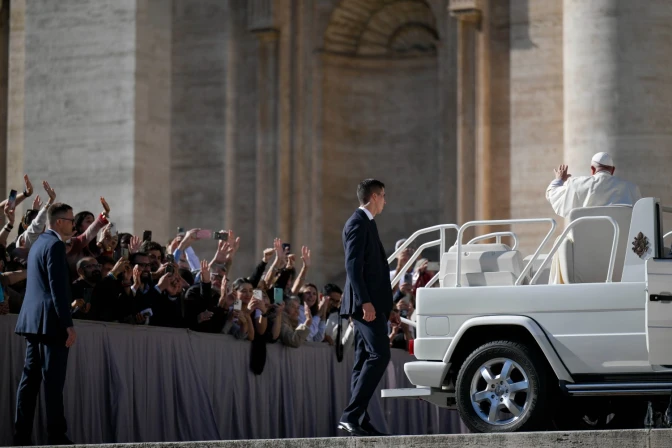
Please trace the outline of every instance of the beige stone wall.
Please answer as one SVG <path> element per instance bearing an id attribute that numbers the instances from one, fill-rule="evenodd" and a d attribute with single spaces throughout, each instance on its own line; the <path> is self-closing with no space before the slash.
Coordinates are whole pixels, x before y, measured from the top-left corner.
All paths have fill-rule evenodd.
<path id="1" fill-rule="evenodd" d="M 562 56 L 563 40 L 563 16 L 561 0 L 530 1 L 524 0 L 510 0 L 510 66 L 511 160 L 510 164 L 511 218 L 539 218 L 554 217 L 554 212 L 545 199 L 545 191 L 553 176 L 553 168 L 563 162 L 563 60 Z M 548 230 L 548 225 L 516 225 L 514 229 L 520 238 L 521 248 L 526 254 L 532 254 Z M 558 220 L 559 227 L 563 225 L 562 220 Z"/>
<path id="2" fill-rule="evenodd" d="M 437 63 L 435 58 L 381 61 L 330 56 L 325 58 L 323 96 L 324 109 L 323 160 L 322 172 L 323 260 L 321 264 L 329 280 L 335 279 L 342 280 L 344 271 L 341 232 L 345 222 L 357 207 L 356 187 L 361 180 L 368 177 L 378 178 L 386 183 L 387 207 L 377 220 L 380 235 L 388 254 L 392 251 L 396 240 L 420 228 L 435 225 L 440 220 L 440 211 L 437 206 L 439 195 L 436 188 L 441 170 L 437 163 L 438 137 L 441 133 L 437 97 Z"/>
<path id="3" fill-rule="evenodd" d="M 39 181 L 47 178 L 58 193 L 58 199 L 71 204 L 77 212 L 86 209 L 96 213 L 102 209 L 97 197 L 105 196 L 114 207 L 112 217 L 120 229 L 134 228 L 135 160 L 134 150 L 136 71 L 136 2 L 63 1 L 31 0 L 26 2 L 12 2 L 12 24 L 18 27 L 12 30 L 12 49 L 10 73 L 10 90 L 9 187 L 19 190 L 22 185 L 21 177 L 24 171 L 29 173 L 41 192 Z"/>

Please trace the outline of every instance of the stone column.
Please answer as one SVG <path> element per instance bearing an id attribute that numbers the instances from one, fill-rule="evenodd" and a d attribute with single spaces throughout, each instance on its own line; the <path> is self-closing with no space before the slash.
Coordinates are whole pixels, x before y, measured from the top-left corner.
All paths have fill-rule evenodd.
<path id="1" fill-rule="evenodd" d="M 475 217 L 479 220 L 509 219 L 510 193 L 510 100 L 509 59 L 510 55 L 509 34 L 509 0 L 485 0 L 480 3 L 484 11 L 477 39 L 477 82 L 476 95 L 477 125 L 475 174 L 476 172 Z M 502 226 L 486 226 L 475 233 L 480 234 L 509 230 Z"/>
<path id="2" fill-rule="evenodd" d="M 643 195 L 660 197 L 668 206 L 672 197 L 669 181 L 672 164 L 672 87 L 672 59 L 668 51 L 672 46 L 672 6 L 668 0 L 651 0 L 643 3 L 626 0 L 564 0 L 564 138 L 565 148 L 564 159 L 573 175 L 588 175 L 591 157 L 595 152 L 606 151 L 613 156 L 617 168 L 616 174 L 639 185 Z"/>
<path id="3" fill-rule="evenodd" d="M 257 38 L 249 32 L 246 18 L 250 3 L 228 2 L 229 13 L 227 18 L 228 36 L 226 41 L 225 104 L 225 187 L 225 228 L 234 230 L 241 239 L 241 250 L 237 253 L 231 278 L 248 275 L 249 267 L 257 263 L 260 255 L 256 247 L 256 227 L 251 224 L 255 219 L 256 188 L 259 183 L 255 181 L 256 177 L 257 81 Z"/>
<path id="4" fill-rule="evenodd" d="M 474 15 L 460 15 L 458 25 L 457 63 L 458 67 L 457 82 L 457 174 L 457 209 L 458 225 L 475 219 L 475 127 L 476 115 L 475 92 L 475 28 L 479 17 Z M 470 229 L 464 235 L 465 242 L 473 235 L 474 230 Z"/>
<path id="5" fill-rule="evenodd" d="M 256 231 L 257 253 L 264 249 L 277 235 L 279 215 L 278 210 L 278 189 L 279 185 L 278 172 L 278 125 L 277 103 L 278 85 L 278 40 L 279 34 L 276 30 L 270 29 L 255 33 L 259 40 L 258 69 L 257 75 L 258 89 L 257 154 L 256 201 Z"/>
<path id="6" fill-rule="evenodd" d="M 102 209 L 98 198 L 104 195 L 112 207 L 112 218 L 119 230 L 139 233 L 146 228 L 153 229 L 155 240 L 163 242 L 168 238 L 169 206 L 170 116 L 171 4 L 160 0 L 141 0 L 129 2 L 84 2 L 76 0 L 38 0 L 22 1 L 11 1 L 11 29 L 9 99 L 8 171 L 12 188 L 21 189 L 21 174 L 29 172 L 37 190 L 41 192 L 40 180 L 47 179 L 57 191 L 59 200 L 69 203 L 77 211 L 88 210 L 97 213 Z"/>

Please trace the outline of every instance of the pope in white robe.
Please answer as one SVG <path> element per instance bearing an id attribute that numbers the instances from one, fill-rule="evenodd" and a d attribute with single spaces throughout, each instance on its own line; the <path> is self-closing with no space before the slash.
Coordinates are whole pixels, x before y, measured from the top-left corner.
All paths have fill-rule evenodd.
<path id="1" fill-rule="evenodd" d="M 605 152 L 601 152 L 594 155 L 591 161 L 591 176 L 570 177 L 567 165 L 562 165 L 554 170 L 556 177 L 547 188 L 546 197 L 556 213 L 562 217 L 567 217 L 572 209 L 584 207 L 615 205 L 633 205 L 642 197 L 638 187 L 632 183 L 614 176 L 615 165 L 611 156 Z M 564 283 L 560 270 L 558 253 L 556 252 L 551 265 L 550 279 L 549 283 L 553 284 Z"/>

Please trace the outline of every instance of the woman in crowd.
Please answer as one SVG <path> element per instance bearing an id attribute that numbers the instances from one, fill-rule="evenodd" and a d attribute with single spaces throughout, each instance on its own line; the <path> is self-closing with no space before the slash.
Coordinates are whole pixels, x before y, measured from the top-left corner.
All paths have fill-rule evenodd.
<path id="1" fill-rule="evenodd" d="M 323 342 L 326 329 L 326 314 L 329 303 L 328 298 L 322 298 L 318 306 L 318 292 L 317 288 L 314 284 L 308 283 L 301 288 L 299 295 L 302 303 L 299 309 L 299 323 L 305 323 L 307 314 L 312 315 L 312 322 L 310 326 L 310 331 L 307 340 L 315 342 Z M 310 313 L 305 312 L 309 309 Z"/>

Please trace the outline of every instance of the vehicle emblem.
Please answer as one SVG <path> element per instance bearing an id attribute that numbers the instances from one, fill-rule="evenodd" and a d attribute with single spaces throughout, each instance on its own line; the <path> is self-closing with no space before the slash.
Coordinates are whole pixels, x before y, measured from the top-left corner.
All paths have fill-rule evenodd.
<path id="1" fill-rule="evenodd" d="M 632 249 L 641 259 L 649 250 L 649 241 L 647 237 L 640 231 L 635 238 L 632 244 L 633 245 Z"/>

